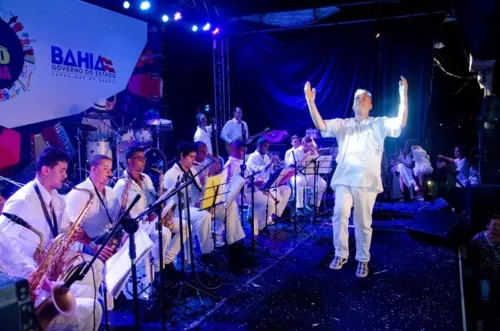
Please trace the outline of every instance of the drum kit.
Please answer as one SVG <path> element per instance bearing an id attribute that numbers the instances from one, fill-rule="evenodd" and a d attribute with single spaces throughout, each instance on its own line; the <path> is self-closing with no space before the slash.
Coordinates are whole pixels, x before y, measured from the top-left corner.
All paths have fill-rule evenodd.
<path id="1" fill-rule="evenodd" d="M 131 147 L 140 147 L 144 149 L 147 160 L 147 166 L 166 171 L 167 161 L 165 156 L 160 148 L 160 136 L 161 132 L 172 131 L 172 121 L 159 118 L 146 120 L 142 122 L 133 122 L 128 125 L 119 126 L 115 124 L 113 120 L 117 115 L 112 111 L 101 111 L 95 110 L 85 114 L 82 123 L 77 126 L 78 156 L 78 171 L 80 181 L 83 180 L 82 171 L 94 155 L 101 154 L 110 157 L 113 161 L 117 172 L 123 171 L 126 164 L 125 155 L 125 151 Z M 86 160 L 82 160 L 82 156 L 86 156 Z M 117 173 L 116 178 L 122 174 Z"/>

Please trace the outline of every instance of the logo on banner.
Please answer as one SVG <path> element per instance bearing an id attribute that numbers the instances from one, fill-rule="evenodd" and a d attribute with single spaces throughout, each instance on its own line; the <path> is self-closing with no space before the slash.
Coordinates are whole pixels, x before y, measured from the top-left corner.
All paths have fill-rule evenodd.
<path id="1" fill-rule="evenodd" d="M 65 49 L 64 48 L 52 45 L 51 48 L 51 59 L 53 75 L 69 79 L 79 79 L 109 83 L 116 83 L 116 72 L 112 60 L 101 55 L 80 50 L 70 49 Z"/>
<path id="2" fill-rule="evenodd" d="M 12 99 L 24 92 L 30 89 L 33 73 L 35 69 L 35 59 L 32 44 L 34 40 L 30 38 L 29 33 L 25 31 L 24 27 L 18 16 L 0 10 L 0 29 L 2 37 L 0 39 L 0 102 Z"/>

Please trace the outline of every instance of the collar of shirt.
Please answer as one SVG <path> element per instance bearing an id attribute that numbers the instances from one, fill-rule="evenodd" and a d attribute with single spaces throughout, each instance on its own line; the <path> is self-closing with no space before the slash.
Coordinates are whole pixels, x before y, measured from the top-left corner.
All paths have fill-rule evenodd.
<path id="1" fill-rule="evenodd" d="M 47 206 L 50 206 L 51 201 L 52 201 L 54 190 L 52 192 L 48 192 L 45 188 L 36 177 L 34 181 L 34 182 L 38 187 L 42 196 L 42 198 Z"/>

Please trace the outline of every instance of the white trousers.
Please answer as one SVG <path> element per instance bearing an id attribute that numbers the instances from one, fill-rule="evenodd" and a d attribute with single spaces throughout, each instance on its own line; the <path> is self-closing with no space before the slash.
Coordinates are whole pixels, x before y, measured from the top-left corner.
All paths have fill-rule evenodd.
<path id="1" fill-rule="evenodd" d="M 305 176 L 302 174 L 297 174 L 296 187 L 297 185 L 296 200 L 296 208 L 304 208 L 304 191 L 306 186 L 314 187 L 314 175 L 309 175 Z M 327 188 L 327 184 L 325 180 L 319 176 L 316 176 L 316 206 L 319 207 L 321 203 L 323 195 Z M 295 188 L 295 175 L 291 179 L 292 187 Z"/>
<path id="2" fill-rule="evenodd" d="M 71 286 L 70 291 L 76 298 L 76 311 L 74 316 L 64 316 L 60 314 L 55 317 L 48 326 L 47 330 L 54 331 L 66 330 L 77 331 L 87 331 L 92 330 L 97 331 L 101 322 L 102 314 L 102 308 L 99 302 L 93 298 L 98 296 L 90 286 L 78 284 L 82 282 L 77 282 Z"/>
<path id="3" fill-rule="evenodd" d="M 222 233 L 222 229 L 226 228 L 226 236 L 227 244 L 230 245 L 240 240 L 245 237 L 245 235 L 238 213 L 238 209 L 237 205 L 234 200 L 226 209 L 223 205 L 218 205 L 215 209 L 216 233 Z"/>
<path id="4" fill-rule="evenodd" d="M 291 188 L 286 185 L 282 185 L 275 189 L 272 189 L 271 192 L 275 198 L 279 202 L 277 206 L 276 215 L 280 217 L 285 209 L 289 200 L 291 193 Z"/>
<path id="5" fill-rule="evenodd" d="M 172 232 L 163 225 L 162 232 L 162 247 L 163 261 L 164 265 L 168 264 L 174 261 L 178 254 L 181 248 L 180 223 L 179 218 L 174 217 L 174 228 Z M 150 237 L 155 244 L 152 253 L 156 265 L 159 266 L 159 247 L 158 232 L 154 231 Z M 184 244 L 188 238 L 189 234 L 187 230 L 187 225 L 184 219 L 182 223 L 183 233 L 183 238 L 182 244 Z M 172 233 L 173 232 L 174 236 L 172 238 Z"/>
<path id="6" fill-rule="evenodd" d="M 359 187 L 337 186 L 335 189 L 335 201 L 334 214 L 332 219 L 333 227 L 333 241 L 335 249 L 335 255 L 347 259 L 349 255 L 348 239 L 349 239 L 348 223 L 351 212 L 351 208 L 354 207 L 353 212 L 353 217 L 355 230 L 356 248 L 356 260 L 362 262 L 369 262 L 370 258 L 370 249 L 372 234 L 372 213 L 375 201 L 378 193 L 372 189 Z"/>
<path id="7" fill-rule="evenodd" d="M 275 202 L 273 198 L 260 191 L 256 188 L 254 195 L 254 224 L 258 226 L 258 230 L 261 230 L 265 228 L 271 215 L 277 213 Z M 245 190 L 245 204 L 251 206 L 252 200 L 252 195 L 250 190 Z M 237 197 L 238 200 L 241 197 Z"/>
<path id="8" fill-rule="evenodd" d="M 211 253 L 214 249 L 214 244 L 212 236 L 212 217 L 209 212 L 204 210 L 200 211 L 199 208 L 193 207 L 189 207 L 191 225 L 197 237 L 200 246 L 200 250 L 202 254 L 206 254 Z M 185 208 L 183 212 L 184 219 L 188 216 Z"/>

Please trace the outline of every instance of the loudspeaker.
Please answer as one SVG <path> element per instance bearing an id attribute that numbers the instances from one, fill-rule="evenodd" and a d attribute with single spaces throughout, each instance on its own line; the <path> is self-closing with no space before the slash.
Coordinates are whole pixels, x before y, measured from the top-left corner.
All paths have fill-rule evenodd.
<path id="1" fill-rule="evenodd" d="M 26 279 L 15 277 L 11 277 L 7 275 L 0 273 L 0 327 L 0 331 L 14 331 L 18 330 L 35 331 L 37 324 L 33 304 L 31 300 L 28 283 Z"/>
<path id="2" fill-rule="evenodd" d="M 431 244 L 443 246 L 454 246 L 464 241 L 465 219 L 455 213 L 445 200 L 439 198 L 432 203 L 420 210 L 419 212 L 406 228 L 410 236 L 414 239 L 426 242 Z"/>

